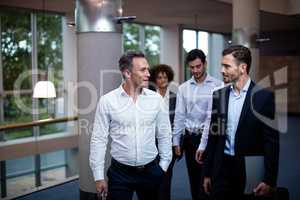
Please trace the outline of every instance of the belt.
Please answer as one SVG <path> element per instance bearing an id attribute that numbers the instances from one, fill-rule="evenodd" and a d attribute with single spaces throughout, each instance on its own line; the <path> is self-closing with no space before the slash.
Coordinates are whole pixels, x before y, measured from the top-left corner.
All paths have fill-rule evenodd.
<path id="1" fill-rule="evenodd" d="M 156 164 L 157 164 L 157 159 L 155 159 L 152 161 L 144 165 L 134 166 L 127 165 L 119 162 L 113 158 L 112 157 L 111 164 L 111 165 L 116 167 L 128 170 L 135 171 L 143 171 L 152 166 Z"/>

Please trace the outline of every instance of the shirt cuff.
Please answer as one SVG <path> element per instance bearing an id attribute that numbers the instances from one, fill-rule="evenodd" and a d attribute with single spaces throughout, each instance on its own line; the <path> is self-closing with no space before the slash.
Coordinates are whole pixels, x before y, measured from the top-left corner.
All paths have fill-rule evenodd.
<path id="1" fill-rule="evenodd" d="M 175 136 L 174 135 L 172 139 L 173 141 L 172 140 L 173 146 L 179 146 L 180 142 L 180 137 Z"/>
<path id="2" fill-rule="evenodd" d="M 100 170 L 95 171 L 93 172 L 94 180 L 96 181 L 100 180 L 104 180 L 104 172 Z"/>
<path id="3" fill-rule="evenodd" d="M 169 164 L 169 162 L 164 160 L 160 160 L 159 164 L 162 169 L 166 172 L 168 168 Z"/>
<path id="4" fill-rule="evenodd" d="M 203 142 L 204 143 L 201 142 L 198 147 L 198 150 L 203 151 L 206 149 L 207 143 Z"/>

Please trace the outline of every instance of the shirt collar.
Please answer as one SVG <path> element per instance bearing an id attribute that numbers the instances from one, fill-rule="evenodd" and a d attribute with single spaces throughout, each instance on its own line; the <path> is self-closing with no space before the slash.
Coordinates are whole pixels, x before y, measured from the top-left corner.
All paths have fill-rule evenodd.
<path id="1" fill-rule="evenodd" d="M 249 88 L 251 81 L 251 80 L 249 77 L 248 79 L 242 90 L 242 91 L 247 92 Z"/>
<path id="2" fill-rule="evenodd" d="M 251 80 L 249 77 L 246 83 L 242 89 L 241 92 L 247 92 L 249 88 L 251 81 Z M 231 84 L 230 87 L 231 91 L 234 92 L 233 84 Z"/>
<path id="3" fill-rule="evenodd" d="M 190 83 L 193 84 L 197 84 L 196 80 L 195 79 L 193 75 L 190 80 Z"/>
<path id="4" fill-rule="evenodd" d="M 122 96 L 129 96 L 126 92 L 123 87 L 123 83 L 119 86 L 118 91 L 119 89 L 119 94 Z M 141 95 L 147 95 L 147 90 L 144 88 L 142 88 Z"/>
<path id="5" fill-rule="evenodd" d="M 164 97 L 162 96 L 164 98 L 169 98 L 169 96 L 170 90 L 168 86 Z M 158 87 L 156 90 L 158 94 L 160 94 L 159 91 Z"/>
<path id="6" fill-rule="evenodd" d="M 208 74 L 206 74 L 206 77 L 202 83 L 208 83 L 213 81 L 212 77 Z M 190 80 L 190 83 L 193 84 L 198 84 L 195 79 L 193 75 Z"/>

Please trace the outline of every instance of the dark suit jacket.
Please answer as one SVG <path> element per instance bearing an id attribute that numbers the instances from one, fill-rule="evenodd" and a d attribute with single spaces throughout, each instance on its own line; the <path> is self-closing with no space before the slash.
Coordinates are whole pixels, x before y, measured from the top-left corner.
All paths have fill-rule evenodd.
<path id="1" fill-rule="evenodd" d="M 176 102 L 176 94 L 170 91 L 169 94 L 169 117 L 172 129 L 173 131 L 174 123 L 175 112 Z"/>
<path id="2" fill-rule="evenodd" d="M 176 100 L 176 94 L 170 91 L 169 94 L 169 118 L 171 125 L 173 131 L 174 121 L 175 114 Z M 151 90 L 156 91 L 155 87 L 152 86 L 148 88 Z"/>
<path id="3" fill-rule="evenodd" d="M 279 151 L 279 132 L 263 123 L 259 118 L 256 112 L 270 119 L 274 119 L 275 106 L 274 103 L 274 94 L 271 92 L 261 88 L 257 85 L 251 82 L 243 106 L 235 137 L 235 152 L 236 156 L 257 155 L 264 155 L 265 171 L 264 182 L 272 186 L 276 185 L 278 169 Z M 226 131 L 228 106 L 230 88 L 229 86 L 214 92 L 210 133 L 206 150 L 207 155 L 204 166 L 204 175 L 211 178 L 213 180 L 218 177 L 223 160 L 226 136 L 225 131 Z"/>

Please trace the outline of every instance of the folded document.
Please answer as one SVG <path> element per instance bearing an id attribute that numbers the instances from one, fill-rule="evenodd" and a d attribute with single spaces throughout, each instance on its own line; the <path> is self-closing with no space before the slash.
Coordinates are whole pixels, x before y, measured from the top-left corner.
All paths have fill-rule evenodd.
<path id="1" fill-rule="evenodd" d="M 253 193 L 254 188 L 263 180 L 264 176 L 264 156 L 245 156 L 245 160 L 246 176 L 246 183 L 244 192 L 245 194 L 249 194 Z"/>

